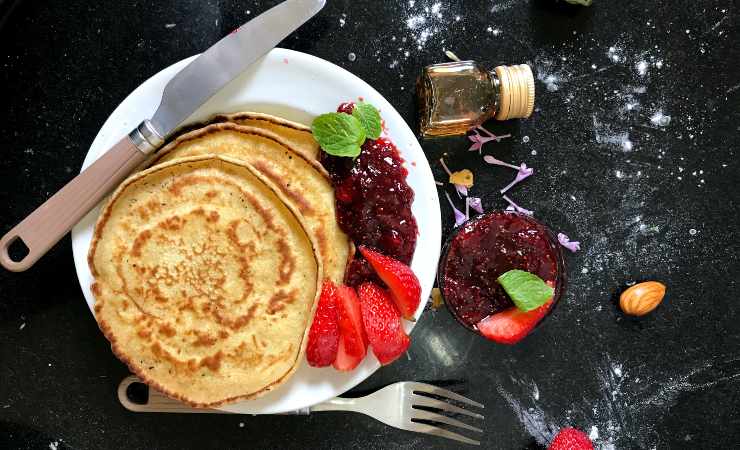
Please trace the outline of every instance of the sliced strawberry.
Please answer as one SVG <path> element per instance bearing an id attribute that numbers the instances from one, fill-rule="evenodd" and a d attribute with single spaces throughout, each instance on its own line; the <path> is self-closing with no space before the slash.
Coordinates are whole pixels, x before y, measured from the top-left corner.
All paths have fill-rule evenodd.
<path id="1" fill-rule="evenodd" d="M 359 300 L 353 288 L 341 285 L 337 287 L 337 307 L 340 336 L 337 356 L 333 364 L 335 369 L 343 371 L 349 371 L 354 369 L 364 359 L 367 349 L 367 340 L 362 322 L 362 318 Z"/>
<path id="2" fill-rule="evenodd" d="M 552 299 L 541 306 L 533 310 L 526 312 L 514 307 L 512 307 L 503 311 L 487 317 L 478 323 L 477 327 L 483 336 L 496 342 L 506 344 L 514 344 L 518 342 L 528 335 L 536 325 L 546 314 L 552 304 Z"/>
<path id="3" fill-rule="evenodd" d="M 386 291 L 375 284 L 368 282 L 359 286 L 358 290 L 364 327 L 373 352 L 381 364 L 386 365 L 395 360 L 407 350 L 410 344 L 410 339 L 403 329 L 399 312 Z"/>
<path id="4" fill-rule="evenodd" d="M 548 448 L 548 450 L 593 450 L 594 448 L 592 443 L 588 436 L 583 432 L 577 429 L 570 427 L 560 430 L 553 441 Z"/>
<path id="5" fill-rule="evenodd" d="M 408 320 L 414 320 L 414 315 L 419 305 L 421 297 L 421 289 L 418 279 L 411 269 L 406 265 L 394 259 L 369 249 L 368 247 L 359 246 L 359 250 L 372 266 L 380 279 L 388 286 L 392 297 L 402 316 Z"/>
<path id="6" fill-rule="evenodd" d="M 323 367 L 331 365 L 336 359 L 340 336 L 339 329 L 337 309 L 337 287 L 329 280 L 324 280 L 322 289 L 313 322 L 309 331 L 306 355 L 309 365 L 316 367 Z"/>

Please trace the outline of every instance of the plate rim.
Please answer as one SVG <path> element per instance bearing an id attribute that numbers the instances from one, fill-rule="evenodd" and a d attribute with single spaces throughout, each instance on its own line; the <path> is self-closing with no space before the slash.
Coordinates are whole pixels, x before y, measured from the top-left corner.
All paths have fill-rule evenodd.
<path id="1" fill-rule="evenodd" d="M 434 261 L 438 261 L 441 248 L 441 216 L 438 194 L 429 163 L 417 137 L 400 114 L 383 95 L 365 81 L 343 68 L 321 58 L 302 52 L 281 48 L 274 48 L 254 64 L 263 63 L 272 64 L 275 58 L 286 63 L 297 60 L 302 64 L 306 64 L 323 69 L 323 73 L 331 72 L 333 76 L 346 79 L 354 85 L 360 86 L 367 97 L 376 97 L 384 103 L 380 108 L 384 116 L 388 113 L 395 116 L 393 122 L 401 128 L 403 133 L 412 137 L 409 151 L 415 155 L 414 161 L 406 161 L 405 167 L 410 171 L 422 171 L 419 175 L 427 188 L 421 193 L 432 196 L 434 201 L 429 202 L 432 209 L 425 217 L 429 216 L 435 218 L 432 223 L 424 223 L 425 228 L 434 242 L 430 257 L 434 255 Z M 113 143 L 121 136 L 114 136 L 104 133 L 107 129 L 118 126 L 113 124 L 117 116 L 125 113 L 126 106 L 137 101 L 152 85 L 162 81 L 167 82 L 183 67 L 199 55 L 196 54 L 176 62 L 160 70 L 142 82 L 121 101 L 101 126 L 85 156 L 81 170 L 83 170 L 98 158 L 104 148 L 108 142 Z M 85 287 L 84 280 L 88 278 L 87 253 L 89 242 L 84 235 L 90 227 L 94 227 L 103 200 L 72 231 L 73 258 L 77 277 L 86 302 L 94 317 L 93 303 L 89 286 Z M 320 398 L 297 408 L 268 410 L 270 408 L 260 408 L 267 411 L 255 411 L 243 406 L 253 404 L 251 399 L 223 406 L 218 408 L 223 411 L 253 414 L 270 414 L 290 411 L 316 404 L 343 393 L 357 386 L 377 371 L 381 366 L 374 357 L 368 355 L 360 368 L 371 360 L 365 369 L 365 373 L 359 376 L 354 372 L 349 386 L 346 390 L 324 398 Z M 434 273 L 422 274 L 432 281 L 427 283 L 420 277 L 422 284 L 422 298 L 416 314 L 417 322 L 403 321 L 406 331 L 410 333 L 417 323 L 425 308 L 436 276 L 436 263 Z M 192 118 L 198 115 L 197 111 L 182 124 L 188 124 L 201 120 Z M 419 250 L 420 241 L 418 240 L 414 255 L 415 261 Z M 421 194 L 415 191 L 415 203 Z M 125 125 L 132 128 L 139 122 Z M 402 155 L 406 152 L 398 146 Z M 81 245 L 85 246 L 84 251 L 79 249 Z M 298 364 L 305 365 L 305 359 Z M 278 387 L 273 393 L 280 393 Z"/>

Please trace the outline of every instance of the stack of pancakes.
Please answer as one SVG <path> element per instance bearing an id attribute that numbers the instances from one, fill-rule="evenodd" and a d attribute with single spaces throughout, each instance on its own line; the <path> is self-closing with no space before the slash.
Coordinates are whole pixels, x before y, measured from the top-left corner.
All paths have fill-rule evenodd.
<path id="1" fill-rule="evenodd" d="M 322 279 L 327 278 L 341 284 L 352 245 L 336 223 L 334 197 L 329 177 L 317 160 L 319 148 L 308 127 L 264 114 L 240 113 L 215 118 L 213 122 L 181 135 L 164 147 L 150 167 L 131 176 L 113 193 L 98 220 L 88 257 L 94 280 L 95 316 L 116 355 L 135 373 L 154 388 L 194 406 L 211 407 L 238 400 L 257 397 L 286 381 L 300 364 Z"/>

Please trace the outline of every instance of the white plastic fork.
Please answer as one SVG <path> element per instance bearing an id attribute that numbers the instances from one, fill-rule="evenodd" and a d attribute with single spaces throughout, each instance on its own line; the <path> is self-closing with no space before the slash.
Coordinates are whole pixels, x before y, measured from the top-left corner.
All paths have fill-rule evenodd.
<path id="1" fill-rule="evenodd" d="M 483 409 L 484 405 L 450 391 L 429 384 L 406 381 L 392 384 L 364 397 L 354 398 L 337 397 L 310 407 L 288 413 L 304 415 L 322 411 L 345 411 L 362 413 L 395 428 L 442 437 L 473 445 L 481 445 L 478 440 L 472 439 L 434 424 L 443 424 L 479 433 L 484 432 L 480 428 L 469 425 L 444 413 L 464 415 L 476 419 L 483 420 L 484 416 L 473 411 L 451 404 L 449 400 Z M 119 399 L 123 406 L 132 411 L 139 412 L 212 413 L 224 413 L 219 410 L 193 408 L 178 401 L 169 398 L 153 389 L 149 389 L 148 401 L 144 404 L 132 402 L 127 395 L 128 386 L 134 383 L 143 383 L 135 376 L 129 376 L 120 383 L 118 390 Z"/>

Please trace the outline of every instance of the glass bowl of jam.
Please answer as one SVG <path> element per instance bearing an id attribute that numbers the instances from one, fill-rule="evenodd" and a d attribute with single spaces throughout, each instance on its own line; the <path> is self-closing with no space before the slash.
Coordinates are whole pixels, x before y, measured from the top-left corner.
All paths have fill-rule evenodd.
<path id="1" fill-rule="evenodd" d="M 525 330 L 527 334 L 542 323 L 542 319 L 553 310 L 565 288 L 566 274 L 564 255 L 555 235 L 543 224 L 528 215 L 510 211 L 492 211 L 469 220 L 452 232 L 444 245 L 437 276 L 438 285 L 447 307 L 460 324 L 472 331 L 489 338 L 478 327 L 486 319 L 501 313 L 510 314 L 516 307 L 496 278 L 509 270 L 518 269 L 535 274 L 554 288 L 553 299 L 536 316 L 530 318 L 531 328 Z M 516 321 L 525 321 L 524 316 L 517 316 Z"/>

